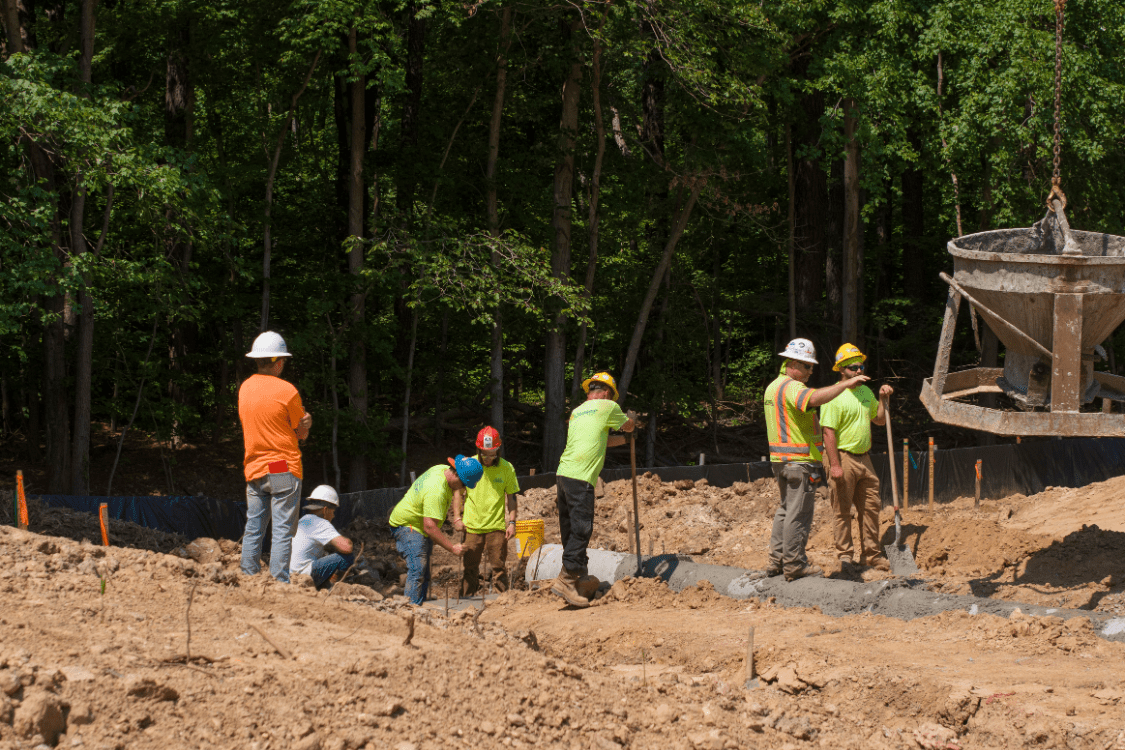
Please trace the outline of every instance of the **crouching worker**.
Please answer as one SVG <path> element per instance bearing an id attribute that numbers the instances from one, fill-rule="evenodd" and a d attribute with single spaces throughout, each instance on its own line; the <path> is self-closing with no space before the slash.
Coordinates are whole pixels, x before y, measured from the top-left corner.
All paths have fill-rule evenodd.
<path id="1" fill-rule="evenodd" d="M 483 466 L 483 477 L 476 487 L 467 490 L 463 518 L 459 494 L 454 496 L 454 528 L 466 532 L 464 548 L 464 576 L 461 584 L 463 596 L 472 596 L 480 589 L 479 570 L 482 554 L 486 553 L 491 570 L 491 581 L 496 592 L 503 592 L 509 589 L 507 566 L 508 541 L 515 532 L 517 507 L 516 498 L 519 488 L 514 468 L 511 463 L 500 457 L 501 437 L 493 427 L 487 426 L 480 430 L 476 438 L 477 458 Z"/>
<path id="2" fill-rule="evenodd" d="M 298 523 L 293 545 L 290 569 L 290 575 L 302 574 L 312 576 L 316 590 L 328 587 L 340 580 L 354 561 L 352 542 L 347 537 L 340 535 L 332 523 L 339 506 L 338 493 L 329 485 L 320 485 L 313 490 L 308 499 L 303 514 Z"/>
<path id="3" fill-rule="evenodd" d="M 430 559 L 435 542 L 456 556 L 463 555 L 463 545 L 454 543 L 441 530 L 449 509 L 454 493 L 462 494 L 466 488 L 474 488 L 483 474 L 482 464 L 476 459 L 459 455 L 454 459 L 447 459 L 451 467 L 440 464 L 430 468 L 417 479 L 391 513 L 389 521 L 398 551 L 407 563 L 405 595 L 415 605 L 422 605 L 426 599 L 431 579 Z"/>

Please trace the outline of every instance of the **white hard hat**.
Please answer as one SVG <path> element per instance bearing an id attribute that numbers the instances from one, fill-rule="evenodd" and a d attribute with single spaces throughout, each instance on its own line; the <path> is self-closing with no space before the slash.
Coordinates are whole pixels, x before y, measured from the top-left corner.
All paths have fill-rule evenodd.
<path id="1" fill-rule="evenodd" d="M 778 353 L 783 357 L 800 361 L 811 364 L 817 364 L 815 348 L 813 344 L 809 339 L 799 338 L 789 342 L 784 351 Z"/>
<path id="2" fill-rule="evenodd" d="M 317 501 L 309 504 L 321 507 L 339 507 L 339 503 L 338 494 L 334 488 L 328 485 L 318 485 L 308 497 L 308 501 Z"/>
<path id="3" fill-rule="evenodd" d="M 282 336 L 275 332 L 271 331 L 267 331 L 262 333 L 254 340 L 251 351 L 245 355 L 249 358 L 260 359 L 278 357 L 290 357 L 291 355 L 287 350 L 287 346 Z"/>

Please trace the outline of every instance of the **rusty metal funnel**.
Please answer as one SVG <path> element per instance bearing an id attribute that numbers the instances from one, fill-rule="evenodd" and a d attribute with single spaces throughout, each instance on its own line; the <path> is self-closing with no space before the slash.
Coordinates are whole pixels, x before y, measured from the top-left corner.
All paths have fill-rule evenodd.
<path id="1" fill-rule="evenodd" d="M 1061 205 L 1030 228 L 989 231 L 957 238 L 947 244 L 954 261 L 954 276 L 940 274 L 950 287 L 934 377 L 925 381 L 921 398 L 937 421 L 1005 435 L 1125 435 L 1125 416 L 1081 411 L 1081 407 L 1099 397 L 1105 402 L 1125 399 L 1125 378 L 1094 371 L 1094 362 L 1104 354 L 1099 345 L 1125 320 L 1125 237 L 1070 229 Z M 1005 346 L 1004 368 L 977 368 L 950 373 L 948 369 L 956 319 L 962 298 L 968 301 Z M 989 409 L 959 400 L 982 393 L 1005 393 L 1020 411 Z"/>

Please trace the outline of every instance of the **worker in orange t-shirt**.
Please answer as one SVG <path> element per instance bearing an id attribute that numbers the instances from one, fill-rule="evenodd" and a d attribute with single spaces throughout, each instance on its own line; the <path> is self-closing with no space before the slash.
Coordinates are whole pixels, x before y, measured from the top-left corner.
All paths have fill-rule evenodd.
<path id="1" fill-rule="evenodd" d="M 271 513 L 273 530 L 270 558 L 270 574 L 279 581 L 288 583 L 292 541 L 296 530 L 301 492 L 302 468 L 298 441 L 307 438 L 313 419 L 304 409 L 296 387 L 279 377 L 289 355 L 284 339 L 278 334 L 268 330 L 257 337 L 247 357 L 255 360 L 258 373 L 245 380 L 239 390 L 239 414 L 244 436 L 244 472 L 247 485 L 247 520 L 242 542 L 241 571 L 247 575 L 259 574 L 267 511 Z"/>

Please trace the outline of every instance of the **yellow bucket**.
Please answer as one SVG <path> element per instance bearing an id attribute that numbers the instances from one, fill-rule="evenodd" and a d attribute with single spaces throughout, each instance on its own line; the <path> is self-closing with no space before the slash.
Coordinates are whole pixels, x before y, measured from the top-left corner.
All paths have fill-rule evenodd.
<path id="1" fill-rule="evenodd" d="M 545 535 L 544 523 L 542 519 L 516 521 L 515 536 L 516 555 L 517 559 L 529 557 L 543 544 Z"/>

